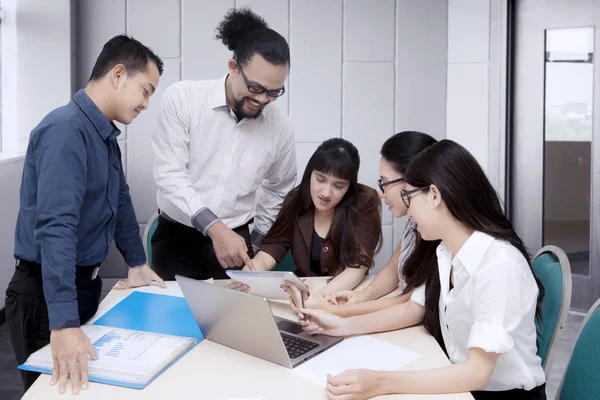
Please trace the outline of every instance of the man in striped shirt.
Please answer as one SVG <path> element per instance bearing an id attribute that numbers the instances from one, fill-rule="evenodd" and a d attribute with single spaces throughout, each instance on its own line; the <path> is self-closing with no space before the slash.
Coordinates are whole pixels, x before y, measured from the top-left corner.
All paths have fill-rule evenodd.
<path id="1" fill-rule="evenodd" d="M 176 274 L 198 279 L 227 278 L 225 268 L 240 268 L 245 264 L 252 268 L 251 257 L 274 222 L 284 197 L 295 186 L 296 174 L 294 139 L 289 117 L 270 103 L 285 93 L 284 83 L 289 73 L 290 58 L 288 44 L 282 36 L 267 26 L 263 19 L 246 8 L 231 10 L 217 28 L 217 36 L 234 54 L 228 63 L 229 73 L 221 79 L 200 81 L 181 81 L 169 87 L 163 96 L 157 124 L 153 134 L 154 174 L 158 186 L 157 199 L 160 215 L 157 228 L 152 240 L 152 267 L 164 280 L 172 280 Z M 263 194 L 257 202 L 257 193 L 260 188 Z M 250 235 L 249 226 L 253 221 L 253 230 Z"/>

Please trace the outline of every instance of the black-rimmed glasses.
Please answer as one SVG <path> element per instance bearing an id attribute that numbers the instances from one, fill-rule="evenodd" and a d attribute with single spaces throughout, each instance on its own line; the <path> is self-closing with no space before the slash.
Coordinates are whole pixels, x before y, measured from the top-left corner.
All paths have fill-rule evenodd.
<path id="1" fill-rule="evenodd" d="M 404 189 L 401 190 L 401 197 L 403 201 L 407 208 L 410 207 L 411 199 L 411 195 L 420 191 L 428 190 L 430 188 L 428 187 L 423 187 L 421 188 L 414 189 L 412 190 L 408 190 L 408 191 Z"/>
<path id="2" fill-rule="evenodd" d="M 240 71 L 249 92 L 256 94 L 262 94 L 266 92 L 269 97 L 278 97 L 282 96 L 285 92 L 285 87 L 278 89 L 272 90 L 268 90 L 261 86 L 252 85 L 246 76 L 242 69 L 238 63 L 238 67 Z"/>
<path id="3" fill-rule="evenodd" d="M 378 179 L 377 183 L 382 193 L 384 193 L 384 189 L 389 185 L 396 183 L 403 182 L 404 180 L 404 178 L 399 178 L 397 179 L 385 182 L 382 181 L 382 179 Z"/>

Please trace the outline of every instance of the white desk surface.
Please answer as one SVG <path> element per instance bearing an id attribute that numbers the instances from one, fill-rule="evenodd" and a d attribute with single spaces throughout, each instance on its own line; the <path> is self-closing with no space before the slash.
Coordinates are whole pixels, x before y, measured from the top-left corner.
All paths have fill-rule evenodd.
<path id="1" fill-rule="evenodd" d="M 125 399 L 129 400 L 142 399 L 171 400 L 177 399 L 228 400 L 256 399 L 273 400 L 289 400 L 326 399 L 324 389 L 283 367 L 226 347 L 205 339 L 143 390 L 125 388 L 90 382 L 89 388 L 73 398 L 107 400 Z M 372 336 L 419 353 L 423 356 L 407 365 L 404 370 L 415 370 L 426 369 L 449 365 L 449 361 L 435 340 L 419 326 L 406 329 L 372 335 Z M 49 386 L 50 375 L 41 375 L 24 396 L 23 400 L 63 398 L 71 395 L 69 386 L 66 395 L 58 395 L 58 386 Z M 447 395 L 391 395 L 376 398 L 380 399 L 445 399 L 449 400 L 474 399 L 469 393 Z M 116 291 L 112 290 L 102 302 L 96 315 L 90 322 L 98 318 L 129 294 L 131 290 Z M 281 301 L 271 301 L 273 314 L 290 319 L 296 319 L 288 304 Z M 157 293 L 181 294 L 176 282 L 168 282 L 168 290 L 153 287 L 137 289 Z M 325 278 L 310 278 L 317 288 L 325 284 Z M 359 287 L 366 286 L 373 277 L 366 277 Z"/>

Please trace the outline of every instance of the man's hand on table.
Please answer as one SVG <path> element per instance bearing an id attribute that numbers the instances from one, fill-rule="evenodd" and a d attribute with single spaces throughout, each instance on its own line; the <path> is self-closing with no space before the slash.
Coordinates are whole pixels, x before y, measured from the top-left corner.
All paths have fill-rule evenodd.
<path id="1" fill-rule="evenodd" d="M 155 282 L 162 288 L 166 288 L 166 283 L 146 264 L 142 264 L 144 265 L 129 268 L 128 274 L 128 278 L 124 281 L 118 281 L 113 288 L 118 290 L 134 288 L 143 286 L 147 286 L 154 282 Z"/>
<path id="2" fill-rule="evenodd" d="M 67 380 L 70 372 L 70 377 L 72 389 L 72 394 L 77 395 L 82 388 L 84 390 L 88 388 L 88 354 L 92 360 L 98 359 L 94 349 L 90 340 L 78 326 L 77 328 L 52 329 L 50 337 L 51 350 L 53 359 L 53 370 L 50 385 L 55 385 L 58 381 L 60 394 L 66 393 L 66 388 Z"/>

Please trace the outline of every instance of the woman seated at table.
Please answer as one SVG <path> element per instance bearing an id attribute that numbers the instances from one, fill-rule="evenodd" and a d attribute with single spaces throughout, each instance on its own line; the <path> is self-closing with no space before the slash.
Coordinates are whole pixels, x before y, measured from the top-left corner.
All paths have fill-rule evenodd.
<path id="1" fill-rule="evenodd" d="M 408 259 L 403 271 L 406 293 L 421 285 L 426 284 L 426 295 L 418 318 L 401 313 L 394 307 L 369 314 L 344 319 L 320 310 L 300 309 L 308 318 L 302 322 L 306 331 L 337 336 L 393 330 L 416 324 L 422 320 L 427 331 L 444 344 L 453 365 L 424 371 L 406 371 L 382 372 L 366 370 L 349 370 L 335 377 L 328 376 L 327 391 L 328 398 L 342 398 L 362 399 L 389 393 L 450 393 L 471 391 L 476 399 L 545 399 L 545 378 L 540 359 L 537 355 L 535 319 L 540 315 L 543 288 L 533 273 L 529 257 L 524 245 L 505 216 L 496 193 L 476 160 L 465 148 L 450 140 L 443 140 L 421 153 L 411 162 L 405 175 L 406 187 L 401 193 L 418 233 L 415 250 Z"/>
<path id="2" fill-rule="evenodd" d="M 325 298 L 312 289 L 310 295 L 305 295 L 304 307 L 309 308 L 318 308 L 342 316 L 358 315 L 372 312 L 401 303 L 406 303 L 410 297 L 410 293 L 400 296 L 396 296 L 379 299 L 400 286 L 401 290 L 404 286 L 401 279 L 402 267 L 414 248 L 415 236 L 414 224 L 410 219 L 406 225 L 398 245 L 390 260 L 367 287 L 361 290 L 343 290 Z M 401 190 L 405 188 L 404 177 L 407 166 L 414 157 L 429 146 L 437 142 L 434 138 L 424 133 L 412 131 L 403 131 L 392 136 L 383 143 L 381 150 L 379 187 L 380 191 L 379 196 L 383 199 L 394 217 L 399 218 L 406 216 L 407 208 L 400 195 Z M 286 285 L 285 289 L 290 295 L 292 299 L 291 304 L 294 311 L 298 313 L 296 304 L 300 304 L 300 292 L 295 287 Z M 419 307 L 412 307 L 407 303 L 402 312 L 420 312 Z M 422 296 L 424 288 L 419 288 Z M 310 283 L 306 283 L 311 288 Z"/>
<path id="3" fill-rule="evenodd" d="M 381 241 L 381 203 L 375 190 L 357 182 L 360 160 L 358 151 L 353 144 L 343 138 L 332 138 L 323 142 L 309 160 L 300 184 L 287 195 L 277 218 L 261 246 L 260 250 L 252 260 L 257 271 L 271 270 L 283 259 L 289 249 L 297 267 L 296 274 L 300 276 L 335 276 L 321 291 L 322 294 L 329 294 L 345 289 L 352 289 L 362 280 L 365 273 L 373 264 L 373 257 Z"/>

